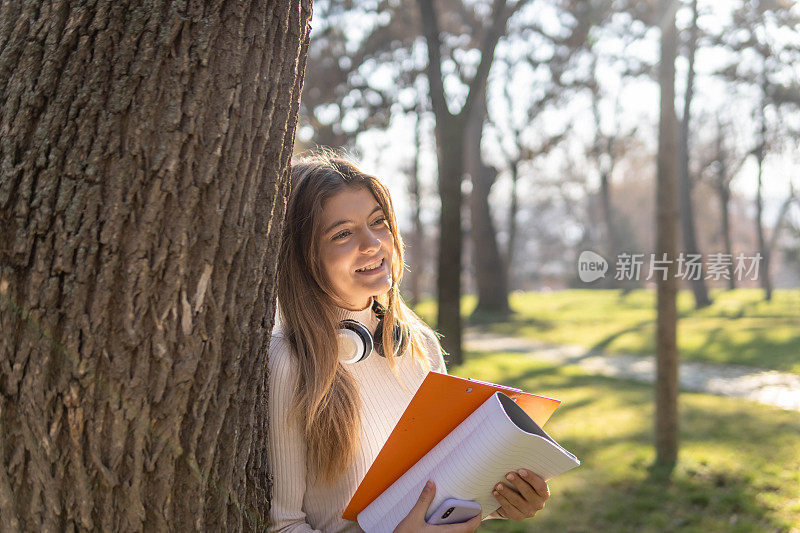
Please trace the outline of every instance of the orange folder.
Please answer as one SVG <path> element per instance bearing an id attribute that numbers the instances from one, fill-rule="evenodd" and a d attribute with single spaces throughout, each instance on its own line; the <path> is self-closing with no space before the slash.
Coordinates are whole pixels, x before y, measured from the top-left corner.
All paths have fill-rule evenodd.
<path id="1" fill-rule="evenodd" d="M 355 521 L 362 510 L 381 494 L 493 394 L 500 391 L 512 398 L 539 426 L 543 426 L 561 402 L 557 400 L 527 393 L 510 387 L 433 372 L 429 372 L 354 494 L 342 516 L 346 520 Z"/>

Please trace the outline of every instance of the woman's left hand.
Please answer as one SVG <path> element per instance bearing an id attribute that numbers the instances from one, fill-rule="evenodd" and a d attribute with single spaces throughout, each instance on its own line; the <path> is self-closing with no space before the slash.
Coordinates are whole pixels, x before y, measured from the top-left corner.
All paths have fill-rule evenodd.
<path id="1" fill-rule="evenodd" d="M 493 514 L 516 521 L 520 521 L 532 517 L 545 506 L 546 501 L 550 495 L 547 483 L 538 476 L 527 470 L 521 469 L 516 472 L 509 472 L 505 478 L 513 485 L 514 490 L 501 481 L 493 489 L 493 495 L 501 506 Z"/>

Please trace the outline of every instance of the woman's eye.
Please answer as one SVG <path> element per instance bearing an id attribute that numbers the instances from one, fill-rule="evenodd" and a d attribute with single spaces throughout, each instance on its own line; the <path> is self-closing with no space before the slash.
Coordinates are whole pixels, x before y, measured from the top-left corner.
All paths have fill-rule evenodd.
<path id="1" fill-rule="evenodd" d="M 345 237 L 349 235 L 351 231 L 347 230 L 343 230 L 332 237 L 333 240 L 337 240 Z"/>
<path id="2" fill-rule="evenodd" d="M 386 218 L 384 217 L 380 217 L 373 221 L 373 225 L 377 225 L 382 224 L 386 222 Z"/>

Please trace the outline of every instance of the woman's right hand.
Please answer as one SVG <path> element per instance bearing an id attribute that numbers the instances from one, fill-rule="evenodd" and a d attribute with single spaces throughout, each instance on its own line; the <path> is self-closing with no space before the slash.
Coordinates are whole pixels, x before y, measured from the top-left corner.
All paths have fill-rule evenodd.
<path id="1" fill-rule="evenodd" d="M 415 533 L 419 532 L 440 533 L 470 533 L 475 531 L 481 522 L 481 513 L 466 522 L 457 524 L 439 525 L 430 525 L 425 521 L 425 517 L 434 498 L 436 490 L 435 485 L 432 481 L 428 481 L 421 494 L 417 502 L 406 517 L 401 521 L 395 529 L 393 533 Z"/>

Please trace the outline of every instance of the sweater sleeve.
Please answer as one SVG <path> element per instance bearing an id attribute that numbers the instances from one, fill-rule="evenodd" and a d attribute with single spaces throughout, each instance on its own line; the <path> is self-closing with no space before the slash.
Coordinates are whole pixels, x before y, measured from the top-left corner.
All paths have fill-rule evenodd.
<path id="1" fill-rule="evenodd" d="M 297 377 L 297 364 L 293 357 L 288 341 L 280 335 L 274 335 L 270 341 L 268 366 L 269 374 L 269 457 L 273 479 L 273 495 L 271 504 L 268 531 L 300 533 L 319 532 L 307 523 L 303 505 L 306 483 L 306 446 L 296 419 L 288 415 L 292 405 Z"/>

